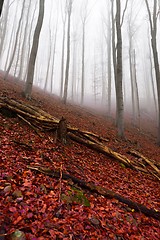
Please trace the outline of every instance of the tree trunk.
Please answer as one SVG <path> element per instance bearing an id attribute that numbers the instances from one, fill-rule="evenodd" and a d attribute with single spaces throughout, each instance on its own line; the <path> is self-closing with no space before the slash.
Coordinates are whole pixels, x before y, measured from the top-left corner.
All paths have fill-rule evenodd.
<path id="1" fill-rule="evenodd" d="M 154 64 L 155 70 L 156 82 L 157 86 L 158 104 L 158 125 L 157 142 L 159 146 L 160 144 L 160 71 L 158 55 L 157 46 L 157 0 L 154 0 L 153 14 L 153 18 L 152 20 L 151 13 L 149 7 L 148 1 L 146 0 L 145 1 L 149 17 L 150 26 L 151 34 L 151 42 L 153 54 Z"/>
<path id="2" fill-rule="evenodd" d="M 24 8 L 25 4 L 25 1 L 23 1 L 21 13 L 19 21 L 17 30 L 16 32 L 16 36 L 14 44 L 13 51 L 11 55 L 11 59 L 10 60 L 9 65 L 6 71 L 5 76 L 4 78 L 7 79 L 9 73 L 12 66 L 16 51 L 17 47 L 18 40 L 21 27 L 22 19 L 24 14 L 25 6 Z"/>
<path id="3" fill-rule="evenodd" d="M 108 99 L 107 104 L 108 102 L 107 112 L 108 116 L 111 116 L 111 90 L 112 92 L 111 83 L 112 79 L 111 68 L 111 23 L 109 9 L 108 11 L 108 29 L 107 33 L 108 31 L 107 38 L 107 52 L 108 60 L 107 58 L 108 62 L 107 64 L 108 80 L 108 97 L 107 101 Z"/>
<path id="4" fill-rule="evenodd" d="M 6 4 L 3 15 L 3 19 L 2 17 L 1 22 L 3 22 L 2 26 L 2 30 L 0 40 L 0 55 L 2 60 L 2 58 L 3 48 L 5 40 L 6 32 L 8 18 L 9 8 L 9 1 L 7 1 Z M 3 1 L 1 1 L 0 4 L 3 4 Z"/>
<path id="5" fill-rule="evenodd" d="M 117 11 L 116 14 L 116 20 L 117 38 L 117 58 L 116 79 L 116 92 L 117 110 L 117 120 L 118 130 L 118 134 L 120 137 L 124 137 L 124 108 L 123 97 L 122 80 L 122 43 L 121 28 L 120 17 L 120 13 L 121 7 L 120 0 L 116 0 Z"/>
<path id="6" fill-rule="evenodd" d="M 39 14 L 36 27 L 34 34 L 32 47 L 30 55 L 28 70 L 26 83 L 25 86 L 24 94 L 26 98 L 30 98 L 31 96 L 33 82 L 34 74 L 35 63 L 38 49 L 39 41 L 40 34 L 43 22 L 44 12 L 44 0 L 39 0 L 39 5 L 40 3 L 39 10 Z"/>
<path id="7" fill-rule="evenodd" d="M 3 6 L 4 0 L 0 0 L 0 15 L 1 17 Z"/>
<path id="8" fill-rule="evenodd" d="M 82 23 L 83 30 L 82 31 L 82 71 L 81 86 L 81 104 L 83 104 L 84 98 L 84 75 L 85 69 L 84 65 L 85 51 L 85 18 L 84 21 Z"/>
<path id="9" fill-rule="evenodd" d="M 69 75 L 70 59 L 70 31 L 71 19 L 72 5 L 72 1 L 74 0 L 70 0 L 68 4 L 69 4 L 68 7 L 68 20 L 67 35 L 67 57 L 66 64 L 65 79 L 64 88 L 63 101 L 65 105 L 67 101 L 68 89 Z"/>
<path id="10" fill-rule="evenodd" d="M 27 11 L 27 19 L 25 25 L 24 31 L 24 35 L 23 40 L 21 53 L 20 60 L 20 67 L 18 75 L 18 79 L 22 79 L 24 77 L 23 75 L 24 71 L 24 67 L 26 59 L 24 58 L 26 58 L 26 54 L 25 53 L 26 47 L 25 47 L 27 43 L 27 38 L 29 34 L 28 31 L 29 15 L 31 7 L 31 0 L 29 0 L 29 3 Z"/>

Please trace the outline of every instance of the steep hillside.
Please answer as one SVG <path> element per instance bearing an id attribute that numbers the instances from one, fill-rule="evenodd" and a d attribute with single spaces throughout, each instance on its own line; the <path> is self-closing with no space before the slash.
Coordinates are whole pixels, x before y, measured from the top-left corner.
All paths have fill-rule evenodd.
<path id="1" fill-rule="evenodd" d="M 160 220 L 155 219 L 147 216 L 140 211 L 136 212 L 134 208 L 130 208 L 125 204 L 114 198 L 109 198 L 89 190 L 79 187 L 72 179 L 64 180 L 62 174 L 64 172 L 76 178 L 95 185 L 115 192 L 123 197 L 144 205 L 149 209 L 153 209 L 157 212 L 160 211 L 160 185 L 157 178 L 149 174 L 150 168 L 147 167 L 148 174 L 128 168 L 116 161 L 112 158 L 75 142 L 70 139 L 67 144 L 64 145 L 55 140 L 56 135 L 51 132 L 40 132 L 39 134 L 23 120 L 17 117 L 8 117 L 0 113 L 0 197 L 0 239 L 11 239 L 12 234 L 18 229 L 24 234 L 26 239 L 118 239 L 160 239 Z M 124 140 L 117 138 L 116 131 L 113 120 L 107 119 L 103 116 L 88 109 L 70 104 L 65 105 L 56 97 L 50 94 L 45 93 L 41 90 L 34 88 L 32 98 L 30 102 L 22 98 L 23 83 L 12 79 L 4 81 L 1 76 L 0 83 L 0 97 L 17 99 L 38 107 L 59 119 L 63 116 L 67 119 L 67 123 L 73 127 L 92 132 L 108 140 L 106 146 L 119 153 L 133 159 L 135 159 L 127 153 L 131 150 L 135 150 L 139 152 L 149 159 L 151 159 L 160 164 L 159 156 L 160 154 L 160 148 L 156 145 L 155 128 L 152 122 L 147 119 L 143 119 L 141 123 L 142 129 L 133 128 L 126 117 L 126 139 Z M 42 172 L 38 172 L 27 166 L 47 168 L 60 173 L 59 177 L 55 178 L 47 175 Z"/>

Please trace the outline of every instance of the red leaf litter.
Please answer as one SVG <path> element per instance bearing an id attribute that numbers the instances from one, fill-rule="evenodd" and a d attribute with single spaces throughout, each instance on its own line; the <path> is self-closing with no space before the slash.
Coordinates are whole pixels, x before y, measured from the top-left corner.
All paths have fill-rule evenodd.
<path id="1" fill-rule="evenodd" d="M 89 201 L 90 206 L 86 206 L 79 202 L 67 200 L 76 187 L 68 180 L 55 179 L 27 168 L 28 165 L 32 166 L 39 165 L 47 168 L 60 170 L 62 166 L 64 171 L 76 177 L 114 191 L 131 200 L 145 205 L 147 207 L 160 211 L 160 184 L 157 179 L 141 172 L 137 172 L 128 168 L 125 168 L 111 158 L 103 155 L 70 140 L 69 144 L 63 145 L 54 141 L 52 133 L 42 133 L 42 137 L 38 136 L 33 129 L 23 122 L 18 118 L 8 118 L 0 113 L 0 239 L 11 239 L 11 235 L 17 229 L 25 233 L 26 239 L 30 240 L 55 239 L 77 240 L 86 239 L 94 240 L 98 239 L 106 240 L 111 239 L 118 240 L 122 239 L 137 240 L 148 240 L 160 239 L 160 221 L 147 217 L 143 214 L 132 209 L 114 199 L 109 199 L 82 189 L 79 189 Z M 154 123 L 142 116 L 141 123 L 141 129 L 133 127 L 130 123 L 129 116 L 126 116 L 126 141 L 117 138 L 113 119 L 107 119 L 100 112 L 95 113 L 91 109 L 78 106 L 71 104 L 64 105 L 59 98 L 44 92 L 34 87 L 32 97 L 30 104 L 37 106 L 58 118 L 65 117 L 70 125 L 84 130 L 91 131 L 99 135 L 108 139 L 107 145 L 121 154 L 126 154 L 128 150 L 133 149 L 137 150 L 150 159 L 153 159 L 158 162 L 160 154 L 160 149 L 156 144 L 156 129 Z M 24 100 L 21 94 L 24 86 L 22 82 L 16 81 L 12 78 L 6 81 L 0 78 L 0 95 L 19 100 Z M 22 142 L 32 147 L 32 149 L 28 149 L 21 145 L 15 143 L 15 139 L 18 142 Z"/>

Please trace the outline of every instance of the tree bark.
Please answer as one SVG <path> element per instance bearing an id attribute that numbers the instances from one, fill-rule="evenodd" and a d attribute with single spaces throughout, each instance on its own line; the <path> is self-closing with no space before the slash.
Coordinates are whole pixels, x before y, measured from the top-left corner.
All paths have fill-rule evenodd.
<path id="1" fill-rule="evenodd" d="M 72 8 L 73 0 L 69 0 L 68 7 L 68 20 L 67 35 L 67 57 L 66 64 L 65 79 L 64 88 L 63 101 L 65 105 L 67 101 L 68 89 L 69 75 L 70 59 L 70 32 L 71 18 Z"/>
<path id="2" fill-rule="evenodd" d="M 148 0 L 145 0 L 146 5 L 148 13 L 150 26 L 151 36 L 151 42 L 153 54 L 154 64 L 155 70 L 156 82 L 157 86 L 158 104 L 158 125 L 157 142 L 159 146 L 160 144 L 160 71 L 158 55 L 157 46 L 157 0 L 154 0 L 153 13 L 153 14 L 151 17 L 151 12 L 149 7 Z M 153 19 L 152 17 L 153 16 Z"/>
<path id="3" fill-rule="evenodd" d="M 120 137 L 124 137 L 124 108 L 123 97 L 122 80 L 122 43 L 121 28 L 120 15 L 121 7 L 120 0 L 116 0 L 117 11 L 116 14 L 116 20 L 117 38 L 117 56 L 116 81 L 116 92 L 117 110 L 117 118 L 118 134 Z"/>
<path id="4" fill-rule="evenodd" d="M 30 55 L 28 70 L 26 83 L 25 86 L 24 94 L 26 98 L 30 98 L 31 96 L 33 81 L 34 75 L 35 63 L 38 49 L 39 41 L 40 34 L 43 22 L 44 12 L 44 0 L 39 0 L 39 14 L 36 27 L 34 34 L 32 47 Z"/>

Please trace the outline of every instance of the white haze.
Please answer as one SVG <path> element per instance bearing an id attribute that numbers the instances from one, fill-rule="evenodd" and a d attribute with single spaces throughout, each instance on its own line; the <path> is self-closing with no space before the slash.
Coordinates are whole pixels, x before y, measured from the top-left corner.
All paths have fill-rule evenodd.
<path id="1" fill-rule="evenodd" d="M 125 99 L 125 107 L 131 108 L 131 92 L 129 67 L 128 44 L 128 19 L 131 13 L 131 6 L 133 6 L 133 22 L 135 31 L 134 38 L 134 46 L 136 53 L 136 57 L 137 77 L 141 108 L 147 108 L 154 111 L 153 107 L 153 96 L 151 88 L 150 73 L 150 69 L 148 57 L 149 53 L 148 42 L 148 32 L 149 31 L 148 17 L 144 0 L 129 0 L 128 8 L 126 12 L 122 29 L 123 45 L 123 76 Z M 106 103 L 101 104 L 101 90 L 102 76 L 101 72 L 102 64 L 102 55 L 101 46 L 103 43 L 103 57 L 105 72 L 105 77 L 107 82 L 107 49 L 104 37 L 104 33 L 107 32 L 104 26 L 103 22 L 107 20 L 107 8 L 110 7 L 110 0 L 88 0 L 88 10 L 89 14 L 86 26 L 85 57 L 85 104 L 95 106 L 93 88 L 94 88 L 93 77 L 94 66 L 96 66 L 97 109 L 101 106 L 105 109 L 106 107 Z M 57 18 L 58 15 L 58 23 L 57 38 L 55 58 L 55 69 L 52 77 L 50 72 L 50 81 L 52 80 L 54 84 L 54 93 L 59 95 L 60 89 L 61 59 L 62 31 L 62 25 L 61 8 L 64 9 L 64 0 L 45 0 L 45 12 L 43 26 L 40 37 L 40 41 L 36 63 L 36 69 L 34 79 L 34 84 L 42 88 L 44 87 L 44 83 L 46 76 L 46 71 L 48 62 L 48 58 L 50 50 L 49 35 L 49 29 L 51 29 L 52 43 L 51 51 L 53 51 L 53 42 Z M 72 79 L 75 78 L 76 84 L 76 96 L 74 99 L 75 102 L 79 102 L 80 98 L 81 60 L 82 29 L 81 16 L 81 10 L 85 0 L 74 0 L 72 16 L 71 39 L 71 60 L 70 65 L 69 88 L 68 100 L 71 100 L 71 87 Z M 8 52 L 10 38 L 13 26 L 14 28 L 14 40 L 21 10 L 22 1 L 16 0 L 14 1 L 10 0 L 11 5 L 9 12 L 7 28 L 7 34 L 5 38 L 5 43 L 0 63 L 1 69 L 5 70 L 6 61 Z M 32 9 L 30 16 L 29 23 L 31 23 L 31 19 L 36 6 L 36 13 L 33 25 L 32 36 L 34 31 L 38 14 L 38 0 L 34 0 L 32 4 Z M 76 42 L 76 73 L 73 77 L 73 43 Z M 112 71 L 112 103 L 115 108 L 115 100 L 114 77 Z M 25 16 L 27 9 L 27 5 L 28 1 L 26 0 L 26 7 L 23 19 L 24 23 L 26 21 Z M 18 1 L 18 9 L 15 20 L 14 17 L 17 2 Z M 10 74 L 14 73 L 15 62 L 14 61 Z M 122 0 L 122 12 L 124 8 L 125 0 Z M 158 28 L 157 38 L 159 39 L 160 28 Z M 158 51 L 160 47 L 160 40 L 158 42 Z M 48 92 L 50 89 L 50 83 L 48 83 Z M 106 94 L 107 92 L 107 83 L 106 85 Z M 157 24 L 160 25 L 160 20 Z M 154 2 L 149 0 L 150 3 Z"/>

